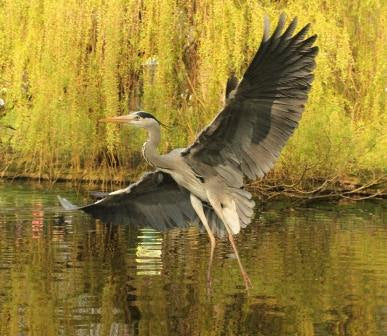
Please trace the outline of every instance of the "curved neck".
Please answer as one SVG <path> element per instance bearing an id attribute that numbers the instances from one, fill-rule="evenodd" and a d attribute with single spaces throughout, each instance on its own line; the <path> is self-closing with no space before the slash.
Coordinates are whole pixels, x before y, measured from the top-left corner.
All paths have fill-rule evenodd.
<path id="1" fill-rule="evenodd" d="M 161 168 L 165 167 L 165 164 L 163 158 L 159 153 L 157 148 L 160 142 L 161 136 L 160 127 L 157 123 L 157 125 L 153 125 L 146 128 L 148 132 L 148 140 L 144 143 L 143 148 L 143 155 L 146 161 L 152 165 L 156 167 Z"/>

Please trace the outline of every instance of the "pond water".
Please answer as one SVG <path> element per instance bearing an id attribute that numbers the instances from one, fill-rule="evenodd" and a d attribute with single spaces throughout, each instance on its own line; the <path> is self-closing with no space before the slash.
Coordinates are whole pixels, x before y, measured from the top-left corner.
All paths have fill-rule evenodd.
<path id="1" fill-rule="evenodd" d="M 280 336 L 285 335 L 309 336 L 326 335 L 387 335 L 387 204 L 373 202 L 339 205 L 327 204 L 306 208 L 274 203 L 260 207 L 252 224 L 236 237 L 242 261 L 254 286 L 246 293 L 232 249 L 226 239 L 219 240 L 216 248 L 212 274 L 213 279 L 211 288 L 207 286 L 206 276 L 209 254 L 209 243 L 206 234 L 193 227 L 160 233 L 148 228 L 133 228 L 123 225 L 108 225 L 83 213 L 62 211 L 56 199 L 57 193 L 79 203 L 85 203 L 81 193 L 74 192 L 64 186 L 56 185 L 52 188 L 40 185 L 0 182 L 0 335 L 167 335 L 238 335 Z"/>

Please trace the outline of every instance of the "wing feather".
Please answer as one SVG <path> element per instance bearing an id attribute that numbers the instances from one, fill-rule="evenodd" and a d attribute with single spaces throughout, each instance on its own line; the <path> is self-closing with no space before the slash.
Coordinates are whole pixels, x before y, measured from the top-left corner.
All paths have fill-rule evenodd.
<path id="1" fill-rule="evenodd" d="M 63 208 L 70 211 L 81 210 L 93 216 L 106 222 L 121 224 L 126 224 L 137 227 L 142 227 L 147 226 L 159 231 L 163 231 L 173 228 L 182 228 L 187 227 L 192 224 L 197 225 L 201 224 L 190 202 L 190 195 L 188 191 L 178 185 L 169 174 L 157 171 L 144 174 L 140 180 L 124 189 L 110 193 L 92 193 L 96 197 L 105 197 L 93 203 L 84 206 L 78 207 L 74 205 L 64 198 L 58 196 L 59 201 Z M 217 216 L 213 216 L 213 209 L 206 205 L 205 212 L 211 226 L 215 232 L 221 233 L 223 226 Z"/>
<path id="2" fill-rule="evenodd" d="M 243 176 L 253 179 L 261 177 L 271 169 L 288 139 L 293 133 L 297 126 L 304 108 L 313 79 L 313 73 L 318 48 L 313 46 L 316 40 L 316 35 L 305 38 L 311 25 L 307 25 L 294 35 L 298 19 L 294 18 L 284 32 L 286 18 L 283 13 L 279 19 L 278 25 L 270 37 L 270 21 L 265 17 L 263 38 L 259 48 L 247 69 L 233 97 L 227 101 L 226 105 L 209 126 L 202 131 L 192 145 L 184 150 L 182 154 L 187 162 L 196 171 L 204 177 L 220 175 L 233 187 L 241 187 L 243 183 Z"/>

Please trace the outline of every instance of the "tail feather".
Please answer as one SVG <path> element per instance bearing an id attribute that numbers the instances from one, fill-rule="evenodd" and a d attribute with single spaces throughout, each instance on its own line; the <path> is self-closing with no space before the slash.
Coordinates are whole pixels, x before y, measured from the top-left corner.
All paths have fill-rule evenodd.
<path id="1" fill-rule="evenodd" d="M 251 223 L 252 218 L 254 214 L 254 209 L 255 203 L 253 199 L 252 198 L 252 194 L 247 191 L 242 189 L 238 189 L 234 188 L 236 189 L 232 189 L 232 194 L 236 204 L 236 210 L 239 218 L 239 222 L 241 227 L 244 228 L 249 224 Z"/>
<path id="2" fill-rule="evenodd" d="M 221 218 L 225 225 L 232 234 L 236 234 L 239 233 L 240 229 L 246 227 L 250 223 L 253 216 L 253 209 L 256 203 L 251 198 L 251 194 L 244 190 L 237 188 L 228 188 L 225 194 L 207 190 L 207 197 L 216 214 Z"/>
<path id="3" fill-rule="evenodd" d="M 243 228 L 247 226 L 251 221 L 251 216 L 246 215 L 240 208 L 237 204 L 237 211 L 240 221 L 240 223 Z"/>

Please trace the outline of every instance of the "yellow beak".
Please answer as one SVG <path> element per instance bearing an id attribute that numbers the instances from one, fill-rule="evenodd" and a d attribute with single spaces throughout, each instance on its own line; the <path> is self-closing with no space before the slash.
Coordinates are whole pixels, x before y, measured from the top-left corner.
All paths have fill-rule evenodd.
<path id="1" fill-rule="evenodd" d="M 133 120 L 133 116 L 129 115 L 122 115 L 124 116 L 107 117 L 109 118 L 100 119 L 99 122 L 114 123 L 129 123 Z"/>

